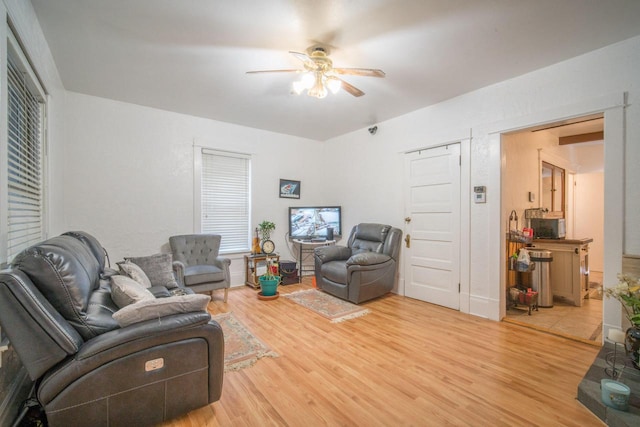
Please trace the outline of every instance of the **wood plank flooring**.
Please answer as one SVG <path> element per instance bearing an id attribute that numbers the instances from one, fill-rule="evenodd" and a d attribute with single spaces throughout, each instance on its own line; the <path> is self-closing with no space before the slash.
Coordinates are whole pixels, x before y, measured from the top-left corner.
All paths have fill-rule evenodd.
<path id="1" fill-rule="evenodd" d="M 253 288 L 243 287 L 230 290 L 227 304 L 222 303 L 222 291 L 208 307 L 212 314 L 231 311 L 258 337 L 281 356 L 261 359 L 251 368 L 225 373 L 222 400 L 164 424 L 173 427 L 208 426 L 421 426 L 430 425 L 491 426 L 602 426 L 601 421 L 576 400 L 577 386 L 598 352 L 596 347 L 508 323 L 491 321 L 393 294 L 362 304 L 372 311 L 368 315 L 336 324 L 282 297 L 272 301 L 259 301 Z M 279 287 L 281 294 L 309 288 L 308 284 Z"/>

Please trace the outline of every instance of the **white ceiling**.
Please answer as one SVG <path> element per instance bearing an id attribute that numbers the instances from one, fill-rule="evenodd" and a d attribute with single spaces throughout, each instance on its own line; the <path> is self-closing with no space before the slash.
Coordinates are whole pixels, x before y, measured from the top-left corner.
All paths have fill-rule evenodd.
<path id="1" fill-rule="evenodd" d="M 323 141 L 561 61 L 640 34 L 640 1 L 632 0 L 278 0 L 31 0 L 67 90 L 251 127 Z M 295 74 L 244 74 L 248 70 L 302 68 L 302 64 L 287 51 L 303 51 L 318 43 L 328 47 L 336 67 L 380 68 L 387 73 L 384 79 L 350 76 L 344 78 L 367 94 L 357 99 L 343 91 L 323 99 L 289 94 Z"/>

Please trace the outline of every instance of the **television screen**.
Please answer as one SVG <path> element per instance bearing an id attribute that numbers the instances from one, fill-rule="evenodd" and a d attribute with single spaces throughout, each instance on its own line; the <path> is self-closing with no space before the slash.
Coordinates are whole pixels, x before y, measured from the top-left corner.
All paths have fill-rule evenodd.
<path id="1" fill-rule="evenodd" d="M 295 239 L 327 238 L 327 228 L 333 228 L 333 232 L 334 236 L 341 236 L 341 206 L 331 206 L 329 207 L 289 207 L 289 232 L 290 238 Z"/>

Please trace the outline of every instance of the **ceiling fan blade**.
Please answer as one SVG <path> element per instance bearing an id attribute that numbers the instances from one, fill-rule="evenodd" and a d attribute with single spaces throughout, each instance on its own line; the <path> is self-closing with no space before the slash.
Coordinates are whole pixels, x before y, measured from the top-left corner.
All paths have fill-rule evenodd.
<path id="1" fill-rule="evenodd" d="M 382 78 L 386 75 L 383 70 L 377 69 L 355 68 L 333 68 L 333 70 L 336 74 L 347 75 L 365 76 L 372 77 L 377 77 Z"/>
<path id="2" fill-rule="evenodd" d="M 305 67 L 312 71 L 316 70 L 318 68 L 318 64 L 310 58 L 307 54 L 299 52 L 291 51 L 288 52 L 304 63 Z"/>
<path id="3" fill-rule="evenodd" d="M 364 95 L 365 93 L 359 89 L 343 80 L 341 79 L 337 79 L 341 81 L 341 88 L 347 92 L 355 97 L 359 97 Z"/>
<path id="4" fill-rule="evenodd" d="M 249 71 L 245 72 L 248 74 L 267 73 L 287 73 L 296 72 L 294 73 L 304 72 L 304 70 L 292 69 L 283 69 L 281 70 L 265 70 Z"/>

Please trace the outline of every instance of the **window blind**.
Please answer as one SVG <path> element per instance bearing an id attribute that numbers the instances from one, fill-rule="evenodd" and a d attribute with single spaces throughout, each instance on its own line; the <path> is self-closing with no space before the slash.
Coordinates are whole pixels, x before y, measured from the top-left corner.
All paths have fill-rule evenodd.
<path id="1" fill-rule="evenodd" d="M 30 89 L 28 75 L 20 70 L 12 54 L 8 54 L 8 133 L 7 152 L 8 156 L 7 173 L 7 260 L 9 261 L 22 250 L 43 239 L 43 176 L 42 145 L 42 126 L 43 104 L 36 93 Z"/>
<path id="2" fill-rule="evenodd" d="M 203 149 L 202 154 L 201 201 L 201 229 L 203 233 L 213 233 L 222 235 L 220 252 L 245 252 L 249 250 L 250 230 L 250 157 L 242 154 L 219 152 Z"/>

